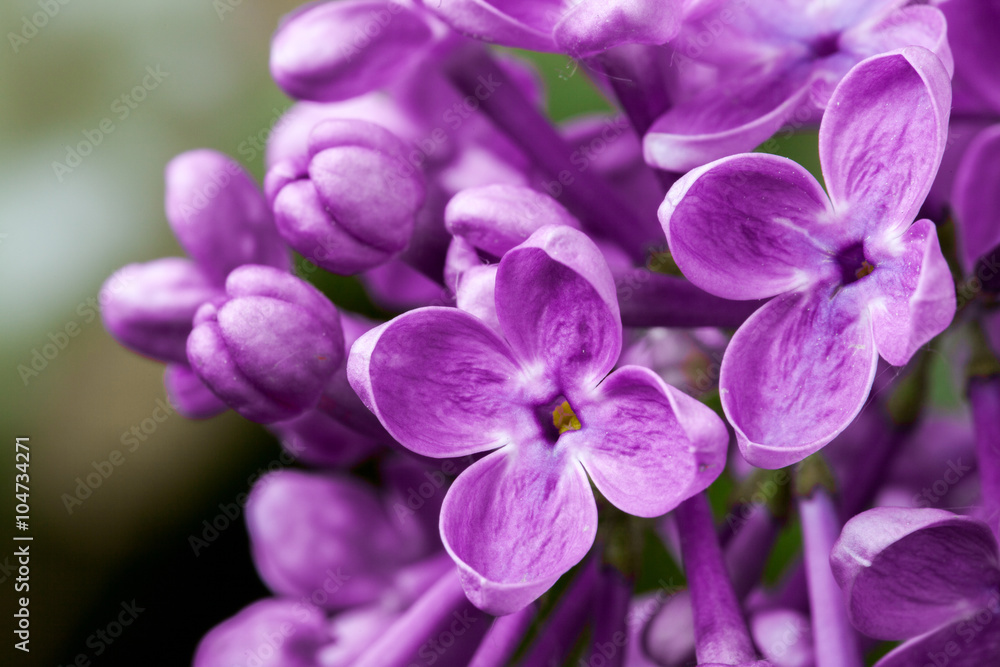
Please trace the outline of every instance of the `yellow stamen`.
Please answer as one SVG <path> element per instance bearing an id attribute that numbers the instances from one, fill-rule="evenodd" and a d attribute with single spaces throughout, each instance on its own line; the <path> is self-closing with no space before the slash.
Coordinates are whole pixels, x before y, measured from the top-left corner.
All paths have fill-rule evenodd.
<path id="1" fill-rule="evenodd" d="M 866 260 L 864 260 L 861 267 L 857 270 L 855 274 L 858 279 L 860 279 L 872 273 L 875 267 Z"/>
<path id="2" fill-rule="evenodd" d="M 563 403 L 556 407 L 553 413 L 553 423 L 558 430 L 560 435 L 569 430 L 579 430 L 583 427 L 572 409 L 568 401 L 564 401 Z"/>

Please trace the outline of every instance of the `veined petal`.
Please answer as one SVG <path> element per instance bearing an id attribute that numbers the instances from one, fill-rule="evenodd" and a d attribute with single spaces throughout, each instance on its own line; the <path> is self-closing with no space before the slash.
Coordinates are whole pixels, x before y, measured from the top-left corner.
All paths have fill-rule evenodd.
<path id="1" fill-rule="evenodd" d="M 831 568 L 844 593 L 852 623 L 863 633 L 880 639 L 905 639 L 930 631 L 973 610 L 1000 582 L 997 543 L 988 526 L 980 521 L 937 509 L 877 508 L 855 516 L 846 525 L 831 554 Z"/>
<path id="2" fill-rule="evenodd" d="M 864 23 L 855 29 L 846 31 L 840 38 L 839 43 L 842 50 L 852 52 L 861 58 L 910 46 L 920 46 L 932 51 L 942 62 L 950 77 L 954 74 L 954 62 L 947 37 L 947 25 L 944 15 L 939 8 L 923 5 L 905 7 L 881 16 L 878 20 Z"/>
<path id="3" fill-rule="evenodd" d="M 773 135 L 800 108 L 805 109 L 810 117 L 817 111 L 809 101 L 810 83 L 808 68 L 799 67 L 754 79 L 751 75 L 714 86 L 689 100 L 681 101 L 657 119 L 643 139 L 643 154 L 647 163 L 660 169 L 683 172 L 726 156 L 750 151 Z"/>
<path id="4" fill-rule="evenodd" d="M 985 605 L 976 613 L 949 623 L 903 644 L 886 655 L 876 663 L 874 667 L 907 667 L 930 664 L 929 656 L 944 656 L 939 660 L 947 660 L 947 667 L 979 667 L 992 664 L 1000 653 L 1000 623 L 995 622 L 1000 609 L 995 597 L 993 602 Z M 991 619 L 986 623 L 979 622 L 985 618 Z"/>
<path id="5" fill-rule="evenodd" d="M 441 533 L 446 548 L 459 567 L 462 585 L 470 600 L 478 607 L 494 615 L 508 614 L 522 609 L 551 587 L 556 580 L 584 557 L 595 539 L 597 524 L 596 504 L 583 467 L 561 448 L 553 448 L 542 442 L 529 442 L 505 447 L 472 465 L 455 480 L 444 501 L 441 513 Z"/>
<path id="6" fill-rule="evenodd" d="M 907 363 L 915 351 L 945 329 L 951 322 L 956 309 L 955 289 L 950 270 L 940 248 L 934 224 L 926 219 L 914 223 L 900 238 L 880 244 L 872 244 L 868 249 L 868 258 L 876 268 L 863 284 L 874 296 L 869 305 L 876 346 L 881 356 L 892 365 L 901 366 Z"/>
<path id="7" fill-rule="evenodd" d="M 664 515 L 683 501 L 706 488 L 719 474 L 724 466 L 729 437 L 723 422 L 711 409 L 665 383 L 651 370 L 637 366 L 625 366 L 612 373 L 582 402 L 569 398 L 582 423 L 580 431 L 568 431 L 560 436 L 559 445 L 565 444 L 583 464 L 597 488 L 615 506 L 633 515 L 648 517 Z"/>
<path id="8" fill-rule="evenodd" d="M 731 299 L 759 299 L 804 287 L 819 279 L 826 270 L 828 248 L 839 233 L 833 225 L 828 201 L 820 185 L 804 168 L 787 158 L 766 154 L 745 154 L 722 159 L 688 173 L 671 188 L 658 212 L 673 257 L 685 276 L 699 287 L 715 295 Z"/>
<path id="9" fill-rule="evenodd" d="M 352 387 L 394 438 L 412 451 L 431 457 L 454 457 L 490 450 L 509 442 L 513 423 L 533 417 L 529 409 L 516 401 L 521 381 L 521 371 L 503 340 L 485 324 L 470 314 L 453 308 L 429 307 L 410 311 L 366 333 L 352 345 L 348 366 L 348 378 Z M 517 414 L 518 409 L 526 411 L 524 417 Z"/>
<path id="10" fill-rule="evenodd" d="M 612 47 L 625 44 L 640 44 L 659 45 L 667 42 L 679 33 L 682 12 L 680 0 L 587 0 L 583 2 L 569 2 L 569 8 L 553 29 L 555 40 L 564 52 L 578 58 L 602 52 Z"/>
<path id="11" fill-rule="evenodd" d="M 932 52 L 920 47 L 907 47 L 897 51 L 872 57 L 856 65 L 838 85 L 832 96 L 820 127 L 819 150 L 825 182 L 835 210 L 857 221 L 869 232 L 891 233 L 911 223 L 929 191 L 937 172 L 946 143 L 951 99 L 950 80 L 943 64 Z"/>
<path id="12" fill-rule="evenodd" d="M 835 285 L 823 285 L 813 290 L 783 295 L 771 300 L 747 320 L 735 334 L 723 359 L 720 372 L 720 389 L 723 408 L 737 435 L 737 442 L 746 460 L 755 466 L 775 469 L 796 463 L 825 445 L 850 424 L 862 408 L 873 382 L 878 356 L 867 311 L 849 286 L 834 295 Z"/>
<path id="13" fill-rule="evenodd" d="M 563 388 L 575 386 L 594 386 L 612 369 L 621 352 L 622 326 L 613 277 L 600 250 L 584 233 L 566 226 L 546 226 L 533 233 L 529 239 L 506 254 L 500 262 L 495 283 L 497 315 L 504 334 L 514 352 L 526 368 L 543 367 L 545 376 L 553 379 Z"/>

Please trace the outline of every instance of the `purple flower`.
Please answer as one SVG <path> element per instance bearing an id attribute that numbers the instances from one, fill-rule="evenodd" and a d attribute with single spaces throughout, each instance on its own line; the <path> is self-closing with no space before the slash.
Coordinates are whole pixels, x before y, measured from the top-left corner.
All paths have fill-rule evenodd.
<path id="1" fill-rule="evenodd" d="M 289 256 L 276 232 L 265 200 L 247 172 L 231 158 L 215 151 L 203 149 L 180 154 L 169 163 L 165 171 L 165 207 L 168 220 L 180 243 L 194 261 L 178 258 L 165 258 L 144 264 L 126 266 L 106 281 L 101 293 L 102 313 L 106 329 L 122 344 L 139 353 L 161 361 L 186 363 L 185 343 L 195 311 L 204 303 L 220 298 L 226 274 L 244 263 L 264 264 L 286 271 L 289 266 Z"/>
<path id="2" fill-rule="evenodd" d="M 977 520 L 934 509 L 877 508 L 857 515 L 847 523 L 831 554 L 831 566 L 844 595 L 850 619 L 858 630 L 876 639 L 909 640 L 879 660 L 876 667 L 908 667 L 929 662 L 967 667 L 993 664 L 1000 651 L 1000 562 L 997 543 L 988 526 Z"/>
<path id="3" fill-rule="evenodd" d="M 262 667 L 318 667 L 322 664 L 317 653 L 334 639 L 324 614 L 316 607 L 289 600 L 277 599 L 264 599 L 251 605 L 212 629 L 200 642 L 193 660 L 194 667 L 227 667 L 252 664 Z"/>
<path id="4" fill-rule="evenodd" d="M 232 272 L 226 280 L 227 300 L 221 303 L 206 303 L 197 311 L 187 343 L 187 355 L 194 372 L 218 396 L 247 419 L 264 423 L 290 419 L 317 405 L 324 387 L 344 360 L 344 342 L 338 311 L 317 288 L 273 267 L 246 265 Z"/>
<path id="5" fill-rule="evenodd" d="M 105 327 L 119 343 L 140 354 L 160 361 L 186 363 L 186 341 L 191 329 L 194 314 L 204 303 L 223 297 L 222 284 L 215 283 L 192 261 L 181 258 L 162 258 L 143 264 L 126 265 L 106 281 L 101 293 L 102 315 Z"/>
<path id="6" fill-rule="evenodd" d="M 255 564 L 264 582 L 278 595 L 305 600 L 329 610 L 342 609 L 376 601 L 389 589 L 399 568 L 427 555 L 426 545 L 399 531 L 379 497 L 370 486 L 350 477 L 289 470 L 266 475 L 256 484 L 247 503 L 247 522 Z"/>
<path id="7" fill-rule="evenodd" d="M 228 273 L 244 264 L 258 264 L 289 270 L 289 254 L 276 231 L 270 210 L 251 176 L 237 163 L 226 155 L 207 149 L 188 151 L 177 156 L 167 166 L 165 172 L 165 211 L 172 230 L 183 248 L 215 284 L 222 285 Z"/>
<path id="8" fill-rule="evenodd" d="M 406 161 L 407 144 L 383 127 L 366 121 L 327 119 L 310 130 L 308 156 L 288 159 L 277 164 L 268 172 L 264 186 L 273 207 L 278 231 L 289 245 L 311 261 L 332 272 L 349 275 L 384 263 L 404 250 L 410 241 L 417 213 L 424 201 L 425 192 L 422 173 Z"/>
<path id="9" fill-rule="evenodd" d="M 720 369 L 722 404 L 744 455 L 753 465 L 775 469 L 794 463 L 830 442 L 860 411 L 871 388 L 879 355 L 893 365 L 904 365 L 917 349 L 948 326 L 956 309 L 954 286 L 931 220 L 912 222 L 933 181 L 945 143 L 950 95 L 948 73 L 935 55 L 920 47 L 910 47 L 863 61 L 848 74 L 834 92 L 820 130 L 820 160 L 829 196 L 804 168 L 785 158 L 760 153 L 731 156 L 690 172 L 671 189 L 659 213 L 676 264 L 696 286 L 730 300 L 775 297 L 752 315 L 734 335 Z"/>
<path id="10" fill-rule="evenodd" d="M 689 10 L 680 34 L 672 44 L 680 78 L 674 106 L 657 119 L 643 140 L 646 162 L 661 169 L 685 171 L 727 155 L 752 150 L 791 120 L 799 127 L 817 121 L 828 103 L 831 90 L 853 65 L 867 57 L 912 45 L 931 49 L 952 72 L 952 60 L 946 37 L 946 22 L 940 10 L 926 6 L 904 6 L 907 0 L 847 0 L 833 3 L 822 0 L 722 0 L 698 3 Z"/>
<path id="11" fill-rule="evenodd" d="M 348 99 L 382 87 L 412 72 L 421 63 L 421 57 L 436 40 L 425 14 L 406 0 L 348 0 L 308 4 L 285 18 L 272 40 L 270 67 L 275 82 L 290 96 L 299 99 L 328 102 Z"/>
<path id="12" fill-rule="evenodd" d="M 664 44 L 678 33 L 682 3 L 677 0 L 439 0 L 434 2 L 425 2 L 425 6 L 460 32 L 487 42 L 524 49 L 566 53 L 575 57 L 589 56 L 622 44 Z"/>
<path id="13" fill-rule="evenodd" d="M 597 247 L 584 234 L 566 226 L 546 226 L 504 256 L 499 264 L 495 285 L 495 306 L 502 337 L 482 321 L 456 308 L 421 308 L 405 314 L 365 334 L 352 348 L 347 371 L 351 384 L 393 437 L 412 451 L 430 457 L 453 457 L 496 450 L 459 475 L 446 496 L 441 515 L 442 539 L 460 569 L 464 588 L 474 604 L 493 614 L 512 613 L 539 596 L 587 553 L 596 536 L 597 510 L 587 475 L 610 502 L 626 512 L 642 516 L 659 516 L 707 486 L 721 471 L 728 437 L 720 420 L 709 409 L 664 383 L 650 370 L 629 365 L 609 374 L 621 351 L 622 332 L 611 274 Z"/>

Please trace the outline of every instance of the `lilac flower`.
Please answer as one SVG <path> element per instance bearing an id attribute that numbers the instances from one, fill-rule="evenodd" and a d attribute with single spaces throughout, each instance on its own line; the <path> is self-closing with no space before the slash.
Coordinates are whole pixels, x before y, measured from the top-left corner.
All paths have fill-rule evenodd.
<path id="1" fill-rule="evenodd" d="M 676 264 L 695 285 L 730 300 L 775 297 L 744 323 L 733 337 L 722 364 L 720 382 L 723 406 L 745 458 L 756 466 L 776 468 L 796 462 L 830 442 L 859 413 L 871 388 L 879 354 L 892 365 L 904 365 L 918 348 L 949 325 L 956 307 L 953 282 L 930 220 L 911 223 L 932 182 L 944 147 L 950 97 L 948 74 L 934 54 L 916 46 L 864 60 L 847 75 L 835 91 L 820 130 L 820 159 L 829 195 L 798 163 L 763 153 L 729 157 L 690 172 L 671 189 L 659 213 Z"/>
<path id="2" fill-rule="evenodd" d="M 247 419 L 264 423 L 290 419 L 317 405 L 324 387 L 344 360 L 344 342 L 338 311 L 317 288 L 273 267 L 246 265 L 232 272 L 226 280 L 226 301 L 203 304 L 196 314 L 187 343 L 187 355 L 194 372 L 218 396 Z"/>
<path id="3" fill-rule="evenodd" d="M 946 37 L 946 23 L 939 9 L 926 6 L 906 6 L 906 0 L 848 0 L 832 3 L 821 0 L 724 0 L 699 3 L 687 16 L 681 33 L 673 43 L 680 79 L 674 106 L 657 119 L 643 140 L 647 163 L 662 169 L 685 171 L 730 154 L 752 150 L 791 120 L 799 126 L 818 120 L 836 83 L 857 63 L 869 56 L 912 45 L 931 49 L 952 72 L 952 60 Z"/>
<path id="4" fill-rule="evenodd" d="M 328 622 L 321 610 L 313 606 L 285 599 L 265 599 L 251 605 L 211 630 L 201 641 L 193 660 L 193 667 L 229 667 L 235 664 L 254 664 L 260 667 L 319 667 L 318 653 L 322 647 L 332 641 Z"/>
<path id="5" fill-rule="evenodd" d="M 587 474 L 610 503 L 639 516 L 661 515 L 709 484 L 720 472 L 728 439 L 721 421 L 707 408 L 665 384 L 650 370 L 626 366 L 609 375 L 621 350 L 621 327 L 611 274 L 596 246 L 580 232 L 564 226 L 547 226 L 502 257 L 497 272 L 494 303 L 503 338 L 477 318 L 456 309 L 428 308 L 413 310 L 365 334 L 352 348 L 348 368 L 350 383 L 391 434 L 406 447 L 428 457 L 452 457 L 495 450 L 460 475 L 449 490 L 441 514 L 441 534 L 446 547 L 459 566 L 465 591 L 477 606 L 491 613 L 504 614 L 519 610 L 546 590 L 588 551 L 596 534 L 597 513 Z"/>
<path id="6" fill-rule="evenodd" d="M 372 487 L 345 475 L 319 474 L 288 470 L 270 474 L 257 481 L 247 503 L 247 521 L 254 560 L 261 577 L 271 590 L 280 595 L 305 600 L 329 610 L 342 609 L 372 602 L 381 598 L 393 584 L 398 570 L 429 554 L 427 541 L 401 531 Z"/>
<path id="7" fill-rule="evenodd" d="M 309 135 L 309 151 L 306 159 L 290 158 L 273 166 L 264 181 L 267 195 L 273 206 L 277 228 L 287 243 L 311 261 L 332 272 L 349 275 L 384 263 L 405 249 L 413 232 L 416 215 L 424 201 L 425 189 L 422 174 L 405 161 L 406 143 L 382 127 L 365 121 L 328 119 L 314 126 Z"/>
<path id="8" fill-rule="evenodd" d="M 877 667 L 908 667 L 931 662 L 959 667 L 993 664 L 1000 651 L 1000 557 L 996 540 L 987 525 L 977 520 L 934 509 L 877 508 L 857 515 L 847 523 L 831 554 L 831 566 L 845 597 L 851 621 L 859 631 L 877 639 L 908 640 L 877 662 Z"/>
<path id="9" fill-rule="evenodd" d="M 298 99 L 318 101 L 337 101 L 357 96 L 382 87 L 412 72 L 421 62 L 421 56 L 436 42 L 435 31 L 428 21 L 429 17 L 407 0 L 348 0 L 308 4 L 285 18 L 272 40 L 270 67 L 275 82 L 289 95 Z"/>
<path id="10" fill-rule="evenodd" d="M 249 174 L 231 158 L 215 151 L 200 149 L 177 155 L 165 169 L 165 206 L 167 218 L 179 242 L 192 259 L 166 258 L 140 265 L 126 266 L 110 278 L 102 289 L 102 315 L 106 328 L 123 345 L 143 355 L 168 363 L 165 381 L 172 404 L 183 414 L 192 418 L 209 417 L 224 411 L 225 407 L 190 371 L 186 354 L 186 343 L 195 313 L 203 304 L 224 299 L 223 283 L 227 274 L 242 264 L 257 263 L 287 271 L 290 265 L 288 253 L 276 232 L 268 206 Z"/>
<path id="11" fill-rule="evenodd" d="M 676 35 L 680 25 L 681 5 L 680 0 L 436 0 L 423 3 L 426 8 L 438 15 L 459 32 L 492 43 L 526 49 L 567 53 L 575 57 L 585 57 L 622 44 L 664 44 Z"/>

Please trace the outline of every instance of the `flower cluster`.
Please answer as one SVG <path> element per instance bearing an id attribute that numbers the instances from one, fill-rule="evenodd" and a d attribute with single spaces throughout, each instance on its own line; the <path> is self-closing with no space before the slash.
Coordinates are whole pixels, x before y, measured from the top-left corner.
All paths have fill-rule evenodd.
<path id="1" fill-rule="evenodd" d="M 166 168 L 166 217 L 187 255 L 127 267 L 128 286 L 102 295 L 104 325 L 124 346 L 166 364 L 166 389 L 178 412 L 203 419 L 230 409 L 271 429 L 303 465 L 258 480 L 245 515 L 255 565 L 273 593 L 207 632 L 194 657 L 196 667 L 267 665 L 300 667 L 512 664 L 861 666 L 875 639 L 903 642 L 879 659 L 879 667 L 995 664 L 1000 652 L 1000 313 L 1000 38 L 1000 2 L 987 0 L 341 0 L 307 5 L 284 20 L 271 41 L 273 80 L 296 102 L 270 135 L 262 187 L 233 159 L 210 150 L 184 152 Z M 496 46 L 557 53 L 574 58 L 618 111 L 554 126 L 543 113 L 545 93 L 530 62 Z M 304 277 L 317 269 L 359 279 L 385 316 L 379 321 L 346 311 Z M 776 585 L 762 583 L 763 570 L 787 524 L 800 527 L 801 553 Z M 952 382 L 939 360 L 967 366 L 968 410 L 946 415 L 931 387 Z M 779 155 L 778 134 L 817 139 L 818 170 Z M 672 561 L 682 562 L 686 586 L 637 584 Z M 708 498 L 729 514 L 717 526 Z"/>

